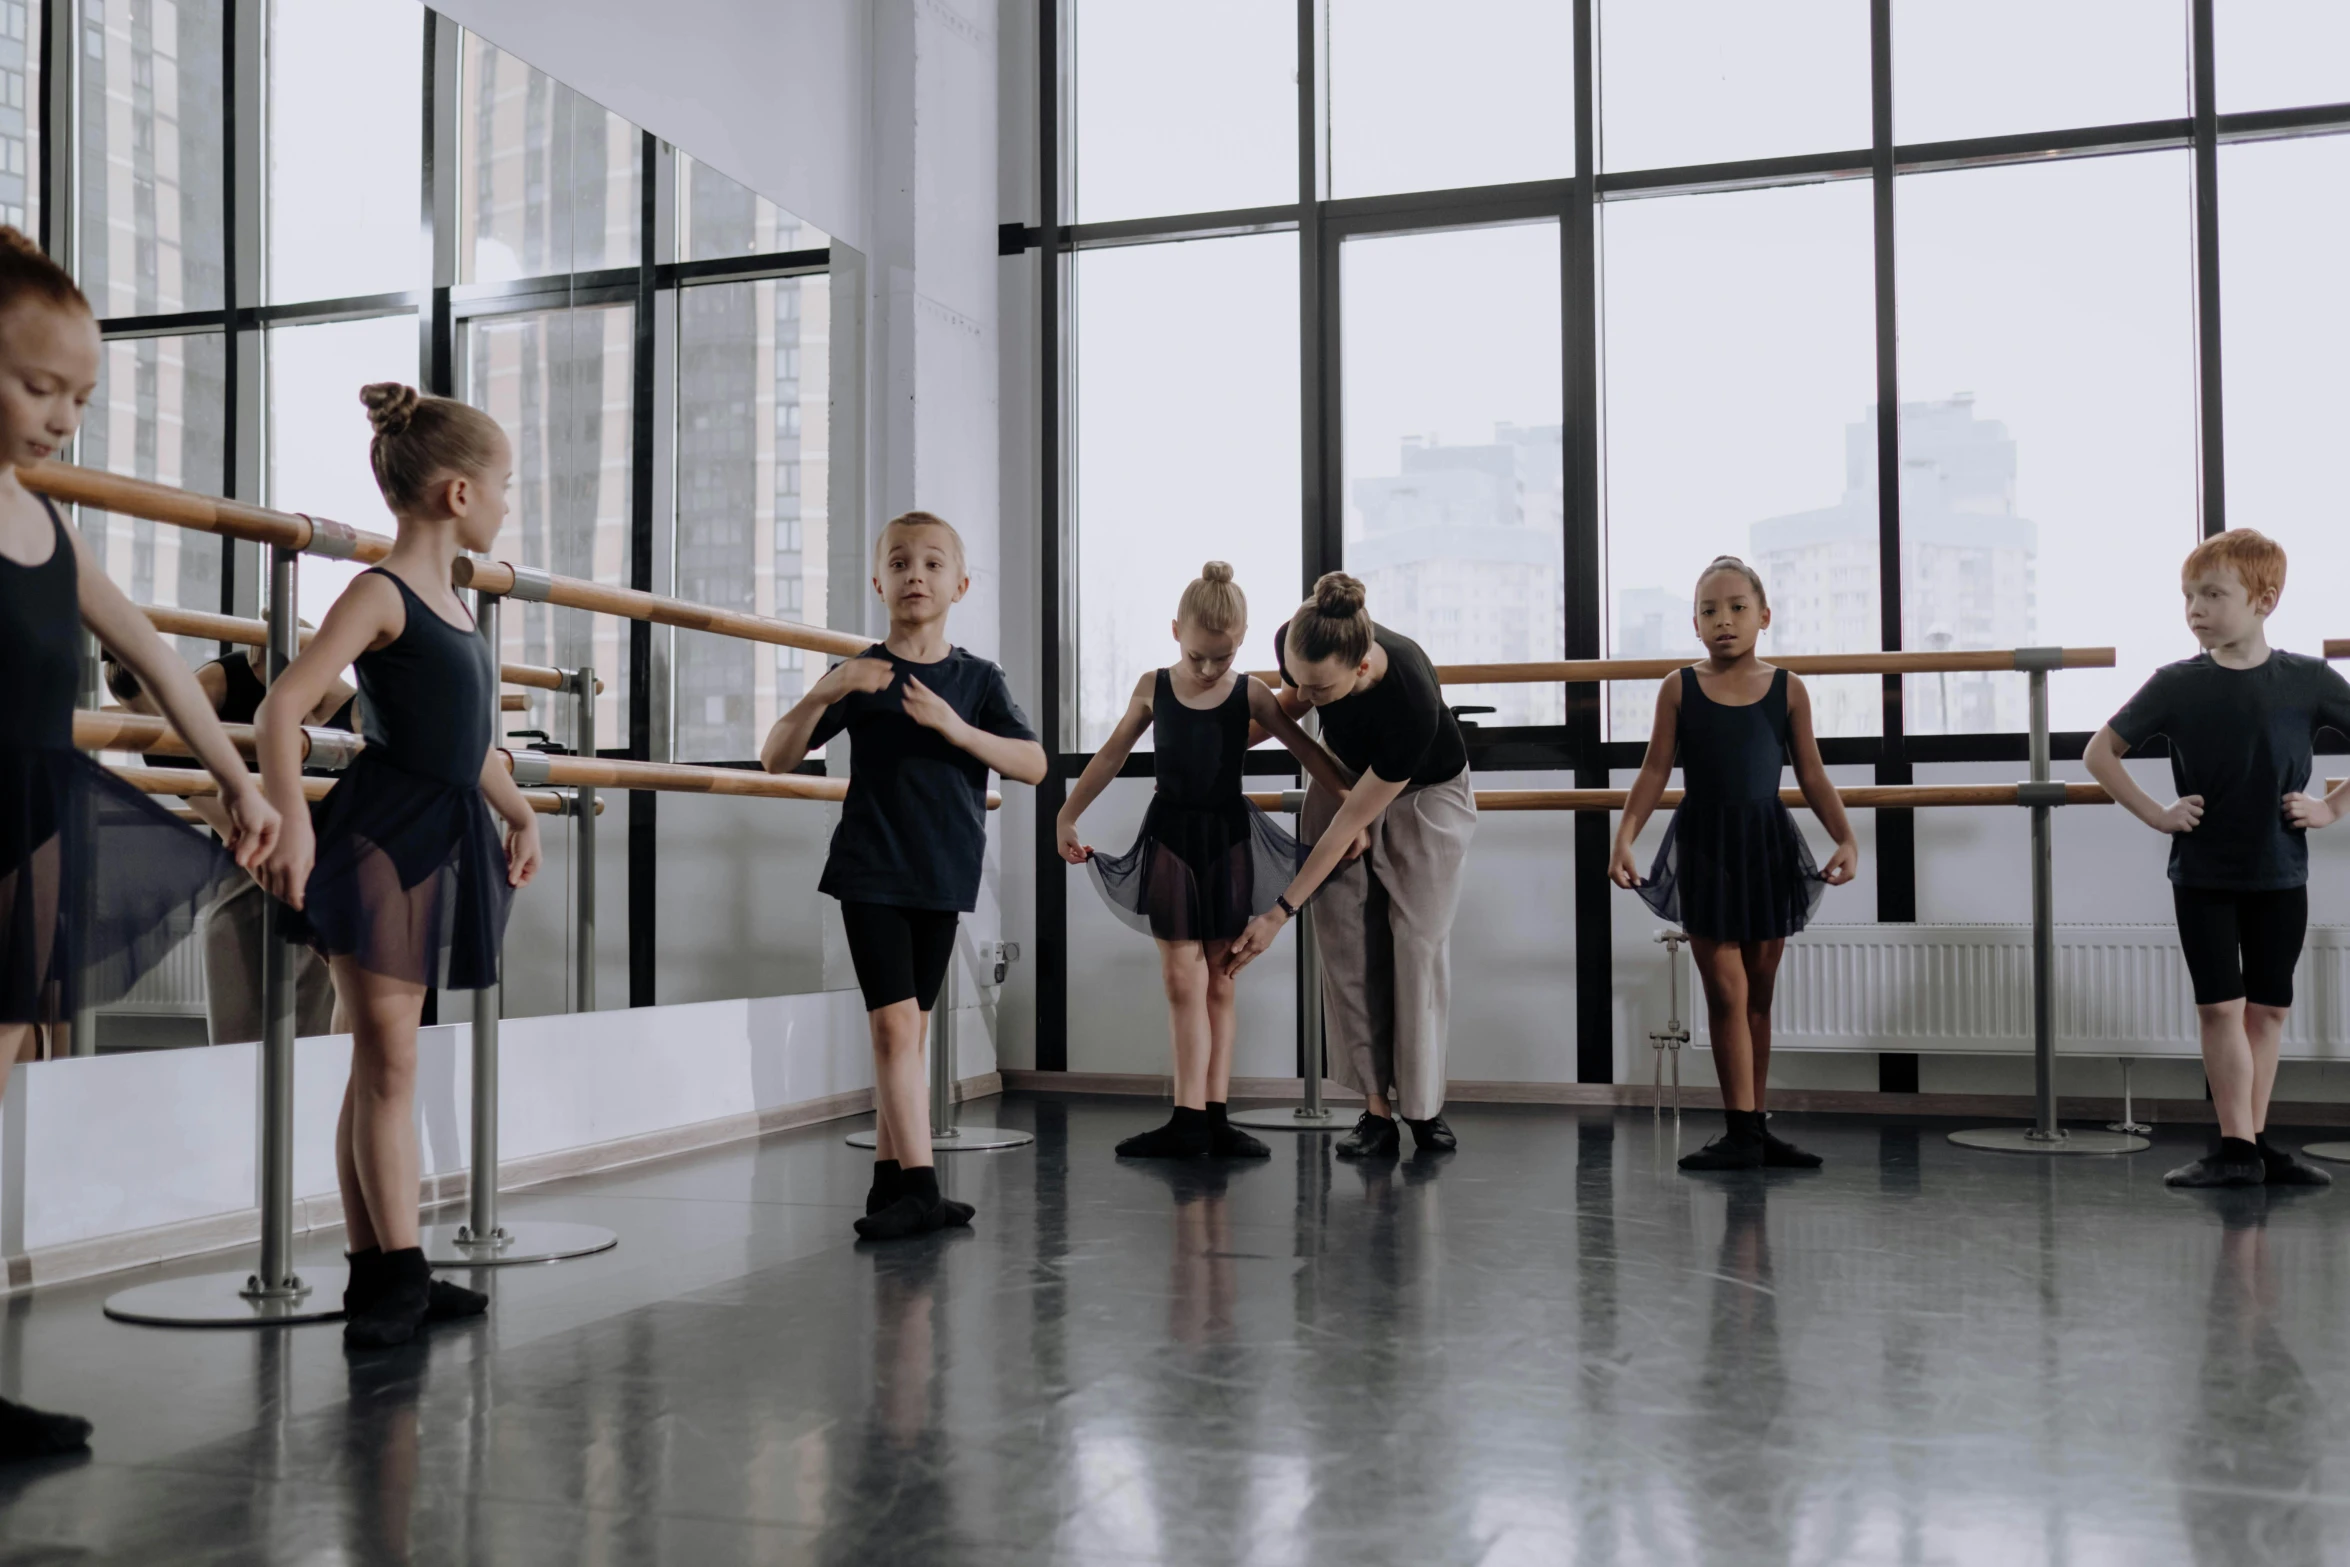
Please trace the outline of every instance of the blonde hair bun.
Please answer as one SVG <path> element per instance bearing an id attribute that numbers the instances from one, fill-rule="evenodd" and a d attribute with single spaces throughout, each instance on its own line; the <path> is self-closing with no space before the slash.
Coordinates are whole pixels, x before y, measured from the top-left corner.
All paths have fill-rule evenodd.
<path id="1" fill-rule="evenodd" d="M 1363 612 L 1367 601 L 1367 590 L 1360 580 L 1342 572 L 1329 572 L 1320 577 L 1315 584 L 1313 603 L 1318 613 L 1330 617 L 1349 617 Z"/>
<path id="2" fill-rule="evenodd" d="M 1234 570 L 1228 562 L 1211 560 L 1205 563 L 1201 569 L 1200 580 L 1211 583 L 1228 583 L 1234 581 Z"/>
<path id="3" fill-rule="evenodd" d="M 379 435 L 397 435 L 406 431 L 420 402 L 420 394 L 412 387 L 396 381 L 363 385 L 359 395 L 367 410 L 372 429 Z"/>

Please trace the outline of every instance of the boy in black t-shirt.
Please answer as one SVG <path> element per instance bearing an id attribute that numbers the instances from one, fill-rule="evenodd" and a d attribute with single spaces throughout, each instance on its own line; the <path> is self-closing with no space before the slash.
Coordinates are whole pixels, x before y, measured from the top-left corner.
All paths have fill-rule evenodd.
<path id="1" fill-rule="evenodd" d="M 924 1051 L 928 1017 L 951 961 L 958 915 L 975 908 L 985 846 L 985 785 L 989 770 L 1031 785 L 1045 778 L 1046 755 L 1010 694 L 1001 668 L 946 642 L 946 614 L 968 588 L 962 541 L 951 526 L 927 512 L 910 512 L 888 522 L 877 542 L 874 583 L 891 616 L 888 638 L 834 667 L 774 726 L 760 752 L 768 772 L 790 772 L 810 750 L 845 730 L 854 740 L 849 789 L 818 890 L 839 899 L 853 962 L 866 1003 L 875 1058 L 877 1127 L 875 1179 L 856 1231 L 866 1239 L 894 1239 L 970 1222 L 971 1207 L 942 1198 L 932 1164 Z"/>
<path id="2" fill-rule="evenodd" d="M 2350 684 L 2320 659 L 2269 649 L 2263 628 L 2285 585 L 2283 548 L 2255 531 L 2238 528 L 2208 539 L 2189 555 L 2181 571 L 2188 625 L 2204 650 L 2196 657 L 2162 667 L 2091 741 L 2084 760 L 2117 802 L 2156 830 L 2172 835 L 2169 865 L 2183 953 L 2192 978 L 2208 1082 L 2222 1133 L 2217 1151 L 2169 1173 L 2173 1186 L 2331 1185 L 2329 1177 L 2265 1138 L 2264 1131 L 2307 920 L 2307 831 L 2328 826 L 2350 809 L 2350 783 L 2324 797 L 2307 794 L 2315 733 L 2322 727 L 2350 736 Z M 2120 758 L 2156 734 L 2168 739 L 2177 801 L 2162 807 L 2135 783 Z"/>

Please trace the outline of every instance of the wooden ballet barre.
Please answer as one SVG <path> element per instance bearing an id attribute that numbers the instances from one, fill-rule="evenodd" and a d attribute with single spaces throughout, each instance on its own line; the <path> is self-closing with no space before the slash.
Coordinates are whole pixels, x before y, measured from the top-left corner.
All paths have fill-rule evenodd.
<path id="1" fill-rule="evenodd" d="M 1996 650 L 1789 655 L 1769 659 L 1771 665 L 1805 676 L 2004 672 L 2032 669 L 2031 650 Z M 1581 683 L 1658 680 L 1700 662 L 1697 657 L 1577 660 L 1549 662 L 1442 665 L 1435 670 L 1442 685 Z M 2056 668 L 2111 668 L 2117 663 L 2115 648 L 2045 649 Z M 1259 671 L 1254 677 L 1277 688 L 1282 684 L 1277 671 Z"/>
<path id="2" fill-rule="evenodd" d="M 1904 809 L 1942 807 L 2013 806 L 2020 803 L 2018 785 L 1928 785 L 1856 786 L 1836 791 L 1846 807 L 1857 809 Z M 1564 789 L 1556 790 L 1477 790 L 1474 795 L 1478 811 L 1614 811 L 1623 809 L 1630 791 L 1622 789 Z M 2066 783 L 2064 804 L 2073 805 L 2113 803 L 2102 786 L 2091 783 Z M 1249 794 L 1250 801 L 1268 812 L 1288 809 L 1280 792 L 1258 792 Z M 1807 804 L 1799 789 L 1780 790 L 1780 802 L 1793 809 Z M 1658 806 L 1668 808 L 1681 804 L 1684 791 L 1670 788 L 1662 794 Z"/>
<path id="3" fill-rule="evenodd" d="M 2324 658 L 2330 660 L 2350 659 L 2350 638 L 2342 639 L 2326 639 L 2323 645 Z"/>
<path id="4" fill-rule="evenodd" d="M 258 647 L 266 645 L 267 626 L 264 621 L 161 606 L 140 606 L 159 633 Z M 558 692 L 568 688 L 567 672 L 550 667 L 519 664 L 500 665 L 501 683 Z M 316 633 L 306 629 L 299 634 L 304 644 Z M 595 681 L 599 694 L 605 689 L 601 679 Z"/>
<path id="5" fill-rule="evenodd" d="M 163 768 L 128 765 L 109 767 L 109 771 L 144 793 L 180 797 L 218 795 L 219 785 L 212 775 L 199 769 Z M 569 815 L 573 804 L 568 797 L 552 789 L 526 789 L 521 792 L 535 814 Z M 306 777 L 301 780 L 304 798 L 314 803 L 324 798 L 339 780 L 325 777 Z M 596 801 L 597 815 L 603 813 L 604 801 Z"/>
<path id="6" fill-rule="evenodd" d="M 393 539 L 321 517 L 304 516 L 52 460 L 19 467 L 19 480 L 28 488 L 57 500 L 223 536 L 330 557 L 374 563 L 388 555 Z"/>
<path id="7" fill-rule="evenodd" d="M 855 656 L 874 645 L 874 638 L 760 616 L 716 609 L 646 592 L 533 571 L 519 571 L 508 563 L 459 557 L 452 568 L 455 585 L 526 602 L 541 602 L 669 626 L 844 657 Z"/>
<path id="8" fill-rule="evenodd" d="M 772 775 L 753 770 L 561 755 L 526 750 L 504 752 L 518 781 L 528 788 L 541 785 L 711 794 L 743 797 L 840 801 L 847 793 L 847 779 L 797 774 Z M 186 743 L 160 718 L 115 711 L 78 711 L 74 716 L 73 737 L 76 748 L 86 751 L 127 751 L 191 756 Z M 304 758 L 308 761 L 312 745 L 332 735 L 338 748 L 348 744 L 352 755 L 363 746 L 341 731 L 304 730 Z M 254 754 L 254 730 L 250 724 L 223 724 L 223 731 L 243 755 Z M 991 789 L 985 797 L 988 810 L 1000 808 L 1001 794 Z M 185 769 L 149 769 L 161 773 L 185 777 Z"/>

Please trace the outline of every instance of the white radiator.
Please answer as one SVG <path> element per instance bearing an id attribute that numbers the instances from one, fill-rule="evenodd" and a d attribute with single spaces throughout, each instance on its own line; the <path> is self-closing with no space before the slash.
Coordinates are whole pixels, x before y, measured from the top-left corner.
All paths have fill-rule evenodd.
<path id="1" fill-rule="evenodd" d="M 1816 1051 L 2029 1052 L 2032 1042 L 2030 927 L 2021 925 L 1817 925 L 1788 943 L 1773 1007 L 1773 1048 Z M 2173 926 L 2167 925 L 2059 926 L 2056 932 L 2056 1047 L 2059 1053 L 2096 1056 L 2197 1056 L 2198 1042 L 2191 990 Z M 2312 927 L 2295 978 L 2295 1003 L 2284 1042 L 2284 1056 L 2306 1059 L 2350 1059 L 2350 927 Z M 1707 1037 L 1704 1009 L 1684 956 L 1684 1013 L 1699 1044 Z M 1643 1027 L 1662 1021 L 1661 947 L 1654 961 L 1659 977 L 1643 1005 Z"/>
<path id="2" fill-rule="evenodd" d="M 200 917 L 192 934 L 176 945 L 121 998 L 99 1009 L 102 1013 L 154 1016 L 206 1016 L 208 996 L 205 963 L 206 919 Z"/>

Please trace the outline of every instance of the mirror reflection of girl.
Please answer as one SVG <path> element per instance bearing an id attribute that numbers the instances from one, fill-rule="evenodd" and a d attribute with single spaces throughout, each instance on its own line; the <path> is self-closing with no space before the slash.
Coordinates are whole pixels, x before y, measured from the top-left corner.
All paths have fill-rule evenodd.
<path id="1" fill-rule="evenodd" d="M 449 582 L 457 552 L 487 550 L 506 514 L 512 451 L 501 429 L 480 410 L 390 382 L 360 391 L 371 421 L 370 465 L 397 526 L 394 549 L 345 589 L 306 648 L 271 685 L 256 718 L 256 747 L 271 797 L 288 816 L 288 827 L 260 880 L 298 914 L 289 933 L 326 956 L 353 1039 L 352 1064 L 335 1140 L 351 1265 L 344 1329 L 346 1347 L 371 1350 L 409 1342 L 426 1322 L 479 1314 L 487 1297 L 432 1276 L 419 1241 L 419 1147 L 414 1115 L 417 1033 L 427 986 L 474 990 L 495 984 L 511 892 L 532 880 L 542 856 L 536 819 L 494 743 L 497 661 Z M 367 745 L 312 816 L 302 801 L 300 728 L 348 667 L 357 673 Z"/>
<path id="2" fill-rule="evenodd" d="M 1237 1026 L 1234 977 L 1223 969 L 1229 948 L 1254 916 L 1273 908 L 1303 858 L 1298 844 L 1243 794 L 1244 755 L 1260 733 L 1276 737 L 1325 788 L 1342 793 L 1349 783 L 1320 745 L 1303 733 L 1269 688 L 1234 666 L 1247 632 L 1247 602 L 1227 563 L 1212 560 L 1183 592 L 1171 630 L 1181 655 L 1173 665 L 1141 676 L 1124 715 L 1078 779 L 1058 816 L 1058 851 L 1070 864 L 1092 863 L 1096 886 L 1122 921 L 1157 938 L 1173 1048 L 1173 1113 L 1166 1125 L 1125 1139 L 1116 1148 L 1121 1157 L 1268 1157 L 1266 1145 L 1229 1123 L 1226 1114 Z M 1076 823 L 1113 779 L 1146 729 L 1153 733 L 1156 791 L 1137 840 L 1123 856 L 1102 856 L 1080 842 Z"/>
<path id="3" fill-rule="evenodd" d="M 1623 811 L 1611 856 L 1610 877 L 1687 933 L 1707 1004 L 1711 1045 L 1725 1105 L 1726 1133 L 1680 1161 L 1682 1169 L 1817 1168 L 1821 1159 L 1770 1134 L 1763 1113 L 1769 1056 L 1771 1002 L 1786 937 L 1804 929 L 1826 887 L 1850 882 L 1858 863 L 1858 849 L 1840 799 L 1826 775 L 1815 739 L 1808 693 L 1801 680 L 1758 659 L 1755 644 L 1771 618 L 1763 582 L 1745 562 L 1723 555 L 1707 567 L 1696 587 L 1693 624 L 1707 658 L 1666 678 L 1659 693 L 1651 741 Z M 1633 842 L 1656 807 L 1676 762 L 1684 773 L 1685 794 L 1645 881 L 1633 860 Z M 1806 841 L 1779 797 L 1781 768 L 1791 762 L 1801 793 L 1837 845 L 1824 869 L 1816 868 Z"/>
<path id="4" fill-rule="evenodd" d="M 196 913 L 237 866 L 257 863 L 278 834 L 279 821 L 184 665 L 46 500 L 23 487 L 17 469 L 55 456 L 75 434 L 100 373 L 100 340 L 93 313 L 71 278 L 14 228 L 0 228 L 0 678 L 7 695 L 0 703 L 0 1090 L 9 1067 L 28 1054 L 38 1025 L 55 1026 L 78 1006 L 115 999 L 191 930 Z M 157 707 L 220 785 L 226 851 L 75 749 L 71 721 L 80 694 L 84 627 L 153 693 Z M 0 1461 L 71 1451 L 87 1445 L 89 1422 L 0 1400 Z"/>

